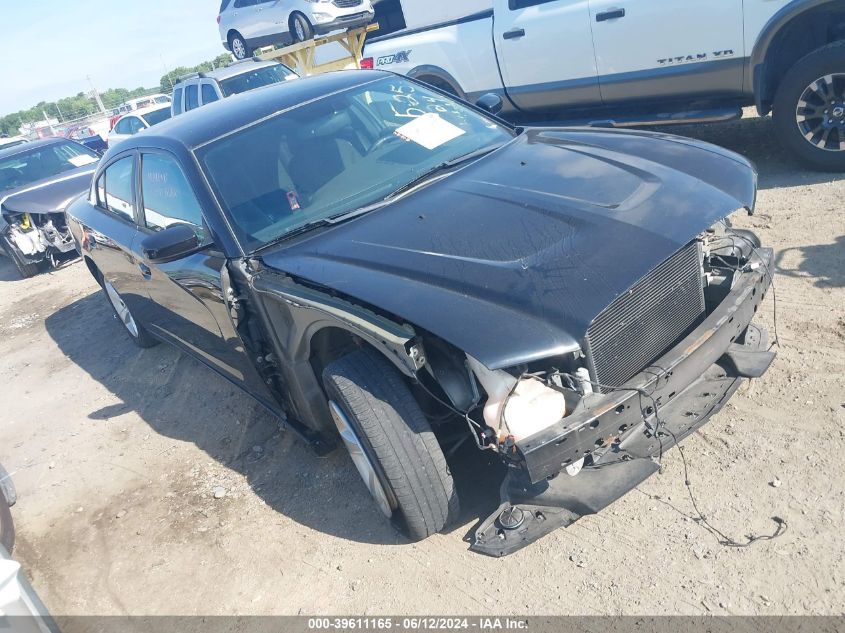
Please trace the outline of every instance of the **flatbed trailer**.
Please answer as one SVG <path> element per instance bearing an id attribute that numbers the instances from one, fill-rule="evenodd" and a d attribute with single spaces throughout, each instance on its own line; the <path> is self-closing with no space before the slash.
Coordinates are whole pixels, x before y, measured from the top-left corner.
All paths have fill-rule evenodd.
<path id="1" fill-rule="evenodd" d="M 363 27 L 316 38 L 302 42 L 279 48 L 267 47 L 260 49 L 255 53 L 257 58 L 267 61 L 278 61 L 297 71 L 302 76 L 308 76 L 332 71 L 349 69 L 353 64 L 355 68 L 360 69 L 364 45 L 368 34 L 379 29 L 379 25 L 375 23 Z M 327 62 L 321 63 L 316 63 L 316 52 L 319 47 L 333 43 L 338 43 L 348 52 L 347 56 Z"/>

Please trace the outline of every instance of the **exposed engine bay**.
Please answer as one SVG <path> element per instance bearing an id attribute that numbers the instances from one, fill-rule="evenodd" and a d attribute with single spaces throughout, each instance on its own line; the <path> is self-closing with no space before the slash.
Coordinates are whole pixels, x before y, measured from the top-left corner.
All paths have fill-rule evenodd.
<path id="1" fill-rule="evenodd" d="M 8 226 L 5 239 L 17 249 L 19 255 L 26 259 L 28 263 L 38 263 L 46 260 L 54 267 L 58 266 L 70 254 L 75 255 L 76 246 L 66 224 L 64 212 L 42 214 L 20 213 L 4 213 L 4 218 Z"/>

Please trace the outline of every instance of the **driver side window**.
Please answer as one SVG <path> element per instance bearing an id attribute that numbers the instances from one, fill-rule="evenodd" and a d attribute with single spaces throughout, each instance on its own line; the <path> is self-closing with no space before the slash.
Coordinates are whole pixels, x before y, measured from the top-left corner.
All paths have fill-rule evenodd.
<path id="1" fill-rule="evenodd" d="M 127 118 L 120 119 L 113 130 L 118 134 L 126 135 L 131 134 L 129 120 L 128 116 Z"/>
<path id="2" fill-rule="evenodd" d="M 204 242 L 205 232 L 201 208 L 187 179 L 175 159 L 162 154 L 151 153 L 142 155 L 141 172 L 141 191 L 143 202 L 146 227 L 154 231 L 160 231 L 177 224 L 186 224 L 192 227 L 200 240 Z"/>

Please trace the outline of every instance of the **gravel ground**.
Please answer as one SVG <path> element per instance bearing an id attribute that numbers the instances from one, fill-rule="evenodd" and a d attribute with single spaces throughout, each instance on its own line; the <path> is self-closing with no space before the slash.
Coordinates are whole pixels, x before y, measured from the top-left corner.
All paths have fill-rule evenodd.
<path id="1" fill-rule="evenodd" d="M 845 513 L 841 456 L 845 447 L 845 185 L 840 176 L 805 172 L 782 153 L 772 138 L 771 121 L 750 118 L 730 124 L 672 130 L 728 146 L 751 157 L 759 167 L 761 189 L 756 217 L 736 216 L 737 224 L 754 228 L 777 252 L 779 358 L 765 377 L 742 388 L 724 411 L 685 443 L 693 488 L 708 519 L 740 541 L 749 533 L 772 533 L 775 514 L 789 523 L 785 536 L 744 549 L 726 548 L 693 519 L 678 450 L 665 456 L 666 470 L 599 515 L 587 518 L 504 560 L 495 560 L 468 553 L 464 536 L 495 500 L 495 490 L 483 493 L 497 473 L 474 453 L 461 455 L 457 469 L 466 504 L 460 528 L 411 545 L 381 520 L 345 453 L 320 459 L 243 394 L 194 361 L 165 346 L 139 351 L 128 342 L 83 265 L 75 264 L 26 282 L 17 280 L 7 260 L 0 258 L 0 460 L 13 475 L 19 491 L 17 555 L 49 608 L 56 614 L 469 614 L 842 614 L 845 589 L 842 531 Z M 769 301 L 759 318 L 771 326 L 774 315 Z"/>

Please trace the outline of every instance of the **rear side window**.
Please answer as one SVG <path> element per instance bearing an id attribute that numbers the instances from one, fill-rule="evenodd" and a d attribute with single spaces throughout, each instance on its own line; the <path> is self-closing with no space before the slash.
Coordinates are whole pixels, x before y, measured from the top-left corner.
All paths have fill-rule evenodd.
<path id="1" fill-rule="evenodd" d="M 134 157 L 130 156 L 119 160 L 107 167 L 97 182 L 97 189 L 98 205 L 105 209 L 118 218 L 134 223 L 133 201 Z"/>
<path id="2" fill-rule="evenodd" d="M 510 10 L 517 10 L 543 4 L 550 2 L 555 0 L 509 0 L 509 6 Z"/>
<path id="3" fill-rule="evenodd" d="M 142 158 L 141 183 L 146 227 L 152 230 L 159 231 L 176 224 L 188 224 L 195 230 L 200 240 L 204 239 L 203 219 L 200 205 L 186 177 L 175 159 L 161 154 L 144 154 Z"/>
<path id="4" fill-rule="evenodd" d="M 138 117 L 132 116 L 127 119 L 129 122 L 129 134 L 135 134 L 139 132 L 145 128 L 144 124 Z"/>
<path id="5" fill-rule="evenodd" d="M 222 13 L 227 7 L 230 4 L 231 0 L 222 0 L 221 3 L 220 8 L 218 13 Z"/>
<path id="6" fill-rule="evenodd" d="M 209 84 L 205 83 L 201 85 L 202 95 L 202 99 L 203 105 L 211 103 L 218 100 L 218 96 L 213 86 Z"/>
<path id="7" fill-rule="evenodd" d="M 114 128 L 114 132 L 118 134 L 127 135 L 132 133 L 130 125 L 130 118 L 126 117 L 118 121 Z"/>
<path id="8" fill-rule="evenodd" d="M 185 110 L 187 111 L 195 108 L 199 106 L 198 95 L 198 89 L 196 84 L 191 84 L 186 87 L 185 92 Z"/>
<path id="9" fill-rule="evenodd" d="M 179 87 L 174 90 L 173 97 L 173 103 L 172 107 L 175 114 L 181 114 L 183 110 L 182 105 L 182 100 L 183 88 Z"/>

